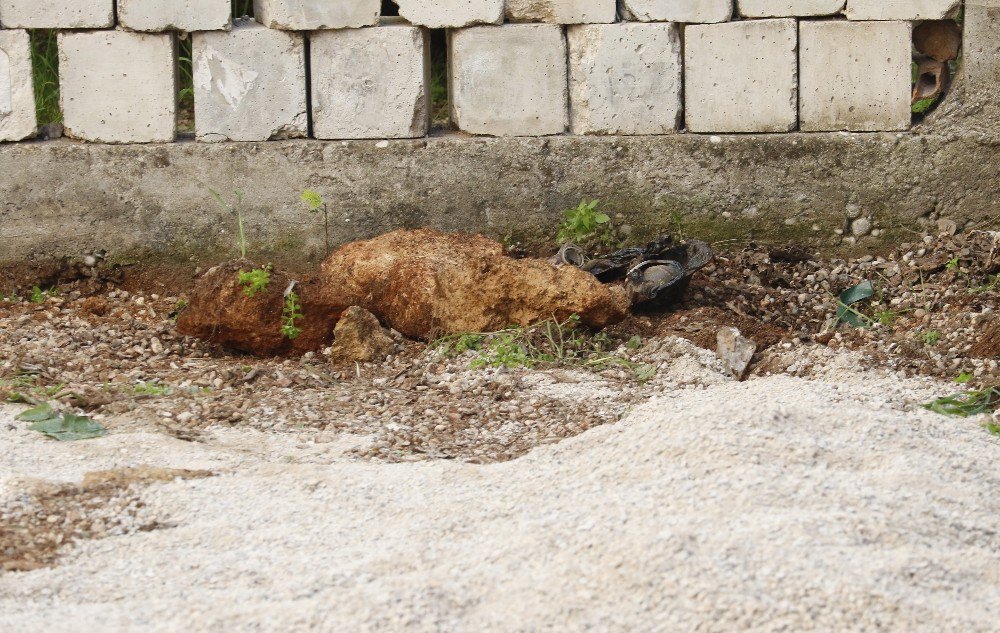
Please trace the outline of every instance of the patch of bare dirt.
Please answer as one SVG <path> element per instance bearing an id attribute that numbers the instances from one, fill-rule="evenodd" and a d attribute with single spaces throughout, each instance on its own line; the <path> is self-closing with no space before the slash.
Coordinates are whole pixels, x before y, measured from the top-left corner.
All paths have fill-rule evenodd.
<path id="1" fill-rule="evenodd" d="M 104 538 L 108 536 L 160 529 L 163 525 L 142 515 L 141 489 L 153 483 L 212 476 L 212 472 L 141 467 L 89 473 L 79 485 L 53 485 L 40 482 L 14 500 L 0 507 L 0 571 L 28 571 L 54 565 L 64 549 L 79 541 Z"/>
<path id="2" fill-rule="evenodd" d="M 868 256 L 850 260 L 825 260 L 798 249 L 748 248 L 724 252 L 695 278 L 684 300 L 673 311 L 635 315 L 599 333 L 581 326 L 577 333 L 592 350 L 588 358 L 611 358 L 593 365 L 546 360 L 526 364 L 483 364 L 483 349 L 447 353 L 396 335 L 384 362 L 337 364 L 329 348 L 291 357 L 262 359 L 234 354 L 219 346 L 181 335 L 174 324 L 183 296 L 125 290 L 112 283 L 95 290 L 86 281 L 62 286 L 58 294 L 34 303 L 24 297 L 0 301 L 0 398 L 17 398 L 23 393 L 92 415 L 113 430 L 140 423 L 186 440 L 198 441 L 202 429 L 214 425 L 249 425 L 265 431 L 306 431 L 319 443 L 344 432 L 368 439 L 356 456 L 386 460 L 451 459 L 485 462 L 511 460 L 537 447 L 619 419 L 637 403 L 671 386 L 698 383 L 690 364 L 712 365 L 719 327 L 735 327 L 758 345 L 750 376 L 784 373 L 806 375 L 821 368 L 826 350 L 854 350 L 859 364 L 949 380 L 964 372 L 974 377 L 968 386 L 1000 384 L 1000 362 L 995 345 L 998 299 L 995 234 L 977 232 L 956 236 L 929 237 L 885 257 Z M 866 280 L 874 282 L 877 296 L 857 308 L 872 318 L 871 327 L 855 328 L 836 323 L 837 297 L 845 289 Z M 709 351 L 695 355 L 673 337 L 683 338 Z"/>

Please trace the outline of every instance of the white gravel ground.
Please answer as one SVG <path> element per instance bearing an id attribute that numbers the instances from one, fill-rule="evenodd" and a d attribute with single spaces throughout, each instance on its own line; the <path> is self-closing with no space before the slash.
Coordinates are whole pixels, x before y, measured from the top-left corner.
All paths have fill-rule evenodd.
<path id="1" fill-rule="evenodd" d="M 317 445 L 300 436 L 237 430 L 215 431 L 201 444 L 140 431 L 66 445 L 48 441 L 12 423 L 13 408 L 0 409 L 0 503 L 21 488 L 23 477 L 76 482 L 88 471 L 140 464 L 217 470 L 218 477 L 153 485 L 143 493 L 147 514 L 176 527 L 81 543 L 51 569 L 0 575 L 0 632 L 213 631 L 737 631 L 996 631 L 1000 616 L 1000 442 L 973 420 L 948 419 L 914 407 L 948 386 L 837 370 L 812 379 L 773 377 L 743 383 L 710 381 L 661 394 L 618 425 L 601 427 L 511 462 L 486 466 L 441 461 L 393 465 L 349 459 L 345 451 L 364 437 Z"/>

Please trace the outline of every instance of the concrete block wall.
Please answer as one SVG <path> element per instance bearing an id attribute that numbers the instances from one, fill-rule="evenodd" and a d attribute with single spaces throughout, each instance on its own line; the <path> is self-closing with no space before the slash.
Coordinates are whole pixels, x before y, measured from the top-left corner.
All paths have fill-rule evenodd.
<path id="1" fill-rule="evenodd" d="M 59 29 L 61 105 L 67 134 L 80 140 L 113 143 L 169 142 L 176 138 L 177 38 L 192 35 L 196 139 L 203 141 L 258 141 L 306 137 L 343 140 L 425 137 L 431 116 L 428 29 L 448 29 L 449 108 L 454 128 L 469 134 L 499 136 L 779 133 L 795 131 L 901 131 L 910 128 L 911 30 L 915 22 L 955 17 L 961 11 L 962 0 L 396 0 L 401 18 L 380 17 L 381 0 L 254 0 L 255 22 L 231 21 L 229 0 L 0 0 L 0 142 L 32 138 L 36 125 L 28 96 L 32 93 L 26 29 Z"/>

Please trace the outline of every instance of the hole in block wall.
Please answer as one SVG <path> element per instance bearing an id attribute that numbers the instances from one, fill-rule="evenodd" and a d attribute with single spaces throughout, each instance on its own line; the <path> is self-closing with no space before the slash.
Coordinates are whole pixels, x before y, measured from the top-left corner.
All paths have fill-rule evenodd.
<path id="1" fill-rule="evenodd" d="M 193 135 L 195 130 L 195 118 L 192 49 L 192 38 L 189 34 L 179 38 L 177 49 L 178 86 L 177 129 L 179 135 Z"/>
<path id="2" fill-rule="evenodd" d="M 254 4 L 253 0 L 232 0 L 232 17 L 235 19 L 243 17 L 254 17 Z"/>
<path id="3" fill-rule="evenodd" d="M 57 34 L 56 30 L 38 29 L 29 31 L 31 50 L 36 111 L 39 127 L 54 123 L 61 123 L 62 117 L 60 106 L 60 92 L 58 70 L 59 60 L 58 55 Z"/>
<path id="4" fill-rule="evenodd" d="M 438 129 L 447 129 L 451 127 L 449 100 L 447 43 L 446 31 L 442 29 L 435 29 L 430 31 L 430 81 L 431 103 L 431 127 Z"/>
<path id="5" fill-rule="evenodd" d="M 398 6 L 391 0 L 382 0 L 381 7 L 381 16 L 399 16 Z"/>

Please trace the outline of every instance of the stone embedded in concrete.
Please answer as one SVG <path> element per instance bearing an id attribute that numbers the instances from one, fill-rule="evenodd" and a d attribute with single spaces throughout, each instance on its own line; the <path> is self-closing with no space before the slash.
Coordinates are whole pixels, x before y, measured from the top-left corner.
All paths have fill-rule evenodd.
<path id="1" fill-rule="evenodd" d="M 60 90 L 60 102 L 64 118 L 65 134 L 73 138 L 108 143 L 167 142 L 175 139 L 177 87 L 175 43 L 172 34 L 145 34 L 122 31 L 92 31 L 88 32 L 62 32 L 58 35 Z"/>
<path id="2" fill-rule="evenodd" d="M 961 6 L 961 0 L 847 0 L 847 17 L 852 20 L 915 20 L 942 19 L 956 15 Z"/>
<path id="3" fill-rule="evenodd" d="M 381 9 L 381 0 L 254 0 L 254 15 L 259 22 L 270 28 L 282 30 L 295 30 L 300 31 L 330 29 L 355 28 L 376 25 Z"/>
<path id="4" fill-rule="evenodd" d="M 109 28 L 115 25 L 114 0 L 0 0 L 0 24 L 5 28 L 57 28 L 64 29 Z"/>
<path id="5" fill-rule="evenodd" d="M 610 23 L 616 20 L 617 4 L 616 0 L 506 0 L 506 18 L 512 22 L 540 22 L 560 24 L 599 23 Z"/>
<path id="6" fill-rule="evenodd" d="M 397 0 L 399 15 L 411 23 L 432 28 L 452 28 L 468 26 L 476 24 L 499 24 L 503 22 L 505 0 Z"/>
<path id="7" fill-rule="evenodd" d="M 37 125 L 33 85 L 30 39 L 25 30 L 0 30 L 0 141 L 17 141 L 34 136 L 37 130 Z"/>
<path id="8" fill-rule="evenodd" d="M 190 32 L 199 31 L 228 30 L 230 26 L 232 6 L 230 0 L 172 0 L 168 1 L 158 0 L 118 0 L 117 5 L 119 23 L 123 28 L 136 31 L 155 32 L 173 30 Z"/>
<path id="9" fill-rule="evenodd" d="M 606 25 L 574 25 L 567 28 L 570 73 L 571 131 L 576 134 L 665 134 L 677 129 L 681 116 L 682 61 L 679 28 L 676 24 L 623 23 Z"/>
<path id="10" fill-rule="evenodd" d="M 911 121 L 910 101 L 911 87 L 911 24 L 904 22 L 803 21 L 800 25 L 800 113 L 801 129 L 807 131 L 887 131 L 908 129 Z"/>
<path id="11" fill-rule="evenodd" d="M 845 7 L 846 0 L 737 0 L 740 16 L 751 18 L 778 17 L 801 17 L 834 15 L 840 13 Z"/>
<path id="12" fill-rule="evenodd" d="M 195 128 L 198 141 L 257 141 L 306 137 L 308 132 L 304 35 L 269 29 L 251 20 L 236 20 L 231 32 L 206 32 L 193 34 L 193 72 L 195 96 Z"/>
<path id="13" fill-rule="evenodd" d="M 734 5 L 733 0 L 622 0 L 623 13 L 626 19 L 640 21 L 664 21 L 684 23 L 714 23 L 730 21 L 732 17 Z"/>
<path id="14" fill-rule="evenodd" d="M 429 87 L 429 37 L 427 29 L 401 24 L 392 24 L 375 28 L 319 32 L 311 36 L 311 59 L 313 131 L 318 139 L 414 138 L 426 135 L 429 127 L 430 106 Z"/>
<path id="15" fill-rule="evenodd" d="M 560 26 L 544 24 L 513 24 L 515 25 L 473 27 L 452 32 L 449 50 L 450 91 L 452 120 L 461 130 L 476 134 L 500 136 L 538 136 L 565 133 L 568 123 L 566 43 Z"/>
<path id="16" fill-rule="evenodd" d="M 687 129 L 692 132 L 741 133 L 786 132 L 795 129 L 797 121 L 797 36 L 796 21 L 792 19 L 773 19 L 690 26 L 685 31 L 685 117 Z"/>

